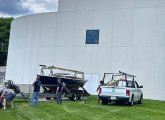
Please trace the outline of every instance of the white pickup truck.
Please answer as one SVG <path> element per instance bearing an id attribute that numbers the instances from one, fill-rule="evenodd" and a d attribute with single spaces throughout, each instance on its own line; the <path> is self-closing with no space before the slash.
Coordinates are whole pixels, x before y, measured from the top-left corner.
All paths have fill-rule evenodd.
<path id="1" fill-rule="evenodd" d="M 112 78 L 111 82 L 105 85 L 101 86 L 99 92 L 99 96 L 102 101 L 103 106 L 104 105 L 106 105 L 110 102 L 114 102 L 113 101 L 117 103 L 121 102 L 128 103 L 128 105 L 132 106 L 135 102 L 138 102 L 139 104 L 143 103 L 143 93 L 141 89 L 144 86 L 139 86 L 137 82 L 134 79 L 135 76 L 122 72 L 119 71 L 119 73 L 104 73 L 104 79 L 108 74 L 112 74 Z M 117 80 L 114 79 L 117 78 Z"/>

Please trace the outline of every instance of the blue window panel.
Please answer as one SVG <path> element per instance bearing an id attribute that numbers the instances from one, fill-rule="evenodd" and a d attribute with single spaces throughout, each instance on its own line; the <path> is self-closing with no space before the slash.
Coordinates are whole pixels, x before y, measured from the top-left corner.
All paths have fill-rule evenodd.
<path id="1" fill-rule="evenodd" d="M 86 44 L 99 44 L 99 30 L 86 30 Z"/>

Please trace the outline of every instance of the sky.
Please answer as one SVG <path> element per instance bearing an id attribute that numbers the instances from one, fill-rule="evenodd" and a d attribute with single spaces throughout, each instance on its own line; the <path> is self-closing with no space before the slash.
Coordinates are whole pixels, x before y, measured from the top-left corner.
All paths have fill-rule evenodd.
<path id="1" fill-rule="evenodd" d="M 57 12 L 58 10 L 58 0 L 0 0 L 0 17 L 16 17 L 14 18 L 18 17 L 32 14 L 40 13 L 51 12 Z"/>

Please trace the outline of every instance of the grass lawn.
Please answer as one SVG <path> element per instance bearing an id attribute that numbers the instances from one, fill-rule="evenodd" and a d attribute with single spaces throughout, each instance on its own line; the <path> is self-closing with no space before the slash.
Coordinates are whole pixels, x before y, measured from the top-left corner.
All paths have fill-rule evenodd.
<path id="1" fill-rule="evenodd" d="M 37 108 L 33 108 L 29 107 L 28 101 L 25 100 L 15 99 L 14 104 L 15 102 L 15 108 L 10 110 L 9 106 L 6 110 L 0 110 L 0 120 L 165 120 L 165 101 L 146 100 L 145 99 L 143 104 L 135 104 L 135 105 L 131 107 L 126 105 L 111 104 L 107 105 L 97 104 L 97 96 L 90 96 L 87 103 L 83 103 L 83 101 L 74 101 L 76 102 L 70 101 L 63 101 L 63 105 L 58 105 L 54 102 L 56 101 L 39 102 L 39 107 Z"/>

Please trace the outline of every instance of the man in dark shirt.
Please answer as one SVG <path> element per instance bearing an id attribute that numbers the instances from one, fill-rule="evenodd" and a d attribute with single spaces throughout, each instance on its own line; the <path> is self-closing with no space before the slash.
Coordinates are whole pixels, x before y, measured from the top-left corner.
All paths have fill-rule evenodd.
<path id="1" fill-rule="evenodd" d="M 37 107 L 38 105 L 38 101 L 40 89 L 41 84 L 40 77 L 41 76 L 37 75 L 36 80 L 33 84 L 34 87 L 33 92 L 31 103 L 32 108 L 34 105 L 35 103 Z"/>
<path id="2" fill-rule="evenodd" d="M 56 93 L 57 99 L 57 104 L 62 104 L 61 95 L 62 95 L 63 85 L 61 82 L 61 81 L 60 77 L 57 81 L 58 81 Z"/>
<path id="3" fill-rule="evenodd" d="M 98 105 L 100 102 L 100 94 L 99 96 L 100 92 L 99 94 L 100 90 L 100 87 L 104 85 L 104 82 L 101 80 L 99 85 L 97 89 L 98 95 Z"/>

